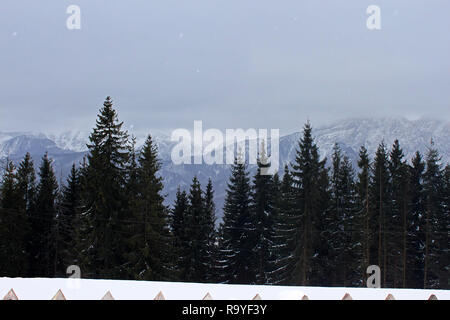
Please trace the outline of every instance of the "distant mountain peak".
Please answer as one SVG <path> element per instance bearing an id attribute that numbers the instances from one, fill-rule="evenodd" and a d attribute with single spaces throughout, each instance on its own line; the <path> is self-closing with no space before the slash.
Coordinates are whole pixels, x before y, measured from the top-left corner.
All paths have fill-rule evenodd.
<path id="1" fill-rule="evenodd" d="M 334 144 L 338 143 L 343 151 L 350 159 L 356 169 L 357 160 L 360 147 L 364 144 L 372 159 L 379 144 L 383 141 L 389 151 L 395 139 L 398 139 L 405 155 L 405 160 L 409 161 L 417 150 L 426 155 L 432 137 L 442 157 L 442 164 L 450 163 L 450 125 L 449 121 L 422 118 L 415 120 L 410 120 L 403 118 L 386 117 L 384 118 L 355 118 L 339 120 L 327 125 L 315 127 L 313 122 L 313 135 L 323 158 L 331 159 Z M 0 133 L 0 158 L 10 157 L 14 161 L 19 161 L 26 152 L 30 152 L 36 165 L 40 160 L 43 154 L 48 151 L 50 157 L 54 159 L 55 172 L 60 172 L 63 182 L 73 163 L 80 163 L 87 150 L 86 144 L 90 133 L 86 131 L 67 131 L 59 134 L 48 134 L 28 132 Z M 159 149 L 159 156 L 162 161 L 161 175 L 164 179 L 166 199 L 166 204 L 172 204 L 178 185 L 185 189 L 189 188 L 193 176 L 197 175 L 203 185 L 211 177 L 216 193 L 217 208 L 220 215 L 225 195 L 225 190 L 229 175 L 229 167 L 225 165 L 174 165 L 170 157 L 172 148 L 177 142 L 170 141 L 170 134 L 153 130 L 149 130 Z M 301 131 L 280 137 L 280 168 L 281 172 L 284 165 L 294 162 L 299 139 L 302 135 Z M 148 134 L 136 134 L 137 140 L 137 148 L 141 147 Z M 254 166 L 250 166 L 250 171 L 255 170 Z"/>

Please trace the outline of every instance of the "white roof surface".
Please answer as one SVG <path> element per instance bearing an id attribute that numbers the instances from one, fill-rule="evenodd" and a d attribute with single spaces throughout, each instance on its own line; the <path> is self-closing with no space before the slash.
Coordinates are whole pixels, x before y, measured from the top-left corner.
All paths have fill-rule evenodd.
<path id="1" fill-rule="evenodd" d="M 396 300 L 426 300 L 433 294 L 440 300 L 450 300 L 450 290 L 393 289 L 318 287 L 304 287 L 240 285 L 208 284 L 172 282 L 134 281 L 112 280 L 70 279 L 25 278 L 0 278 L 0 300 L 12 289 L 13 289 L 19 300 L 49 300 L 53 298 L 58 290 L 62 291 L 67 300 L 100 300 L 109 291 L 115 300 L 153 300 L 161 291 L 166 300 L 202 300 L 208 292 L 213 300 L 252 300 L 258 293 L 262 300 L 277 300 L 302 299 L 305 295 L 311 300 L 341 300 L 347 292 L 355 300 L 383 300 L 391 293 Z"/>

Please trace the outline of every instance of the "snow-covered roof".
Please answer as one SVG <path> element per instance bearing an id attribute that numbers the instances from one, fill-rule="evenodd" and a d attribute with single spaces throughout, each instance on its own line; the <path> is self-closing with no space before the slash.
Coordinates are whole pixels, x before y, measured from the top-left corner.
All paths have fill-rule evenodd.
<path id="1" fill-rule="evenodd" d="M 265 300 L 289 300 L 293 299 L 326 300 L 342 300 L 347 293 L 346 298 L 357 300 L 383 300 L 387 297 L 399 300 L 427 300 L 433 295 L 439 300 L 450 300 L 450 290 L 394 289 L 389 289 L 325 287 L 273 286 L 239 285 L 210 284 L 171 282 L 108 280 L 73 279 L 21 278 L 0 278 L 0 300 L 9 293 L 14 293 L 19 300 L 49 300 L 63 297 L 68 300 L 99 300 L 103 298 L 121 300 L 152 300 L 156 298 L 171 300 L 201 300 L 205 298 L 217 300 L 250 300 L 256 297 Z"/>

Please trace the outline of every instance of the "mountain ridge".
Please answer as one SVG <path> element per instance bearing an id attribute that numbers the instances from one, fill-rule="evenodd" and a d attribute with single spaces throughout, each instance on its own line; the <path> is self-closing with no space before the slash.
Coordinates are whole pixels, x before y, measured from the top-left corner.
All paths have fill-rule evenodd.
<path id="1" fill-rule="evenodd" d="M 409 162 L 416 151 L 420 151 L 424 156 L 432 138 L 442 157 L 442 164 L 450 163 L 450 122 L 441 120 L 429 119 L 408 120 L 403 118 L 385 118 L 354 118 L 339 120 L 323 126 L 313 127 L 313 135 L 320 151 L 321 157 L 330 160 L 334 144 L 338 143 L 343 151 L 350 159 L 356 169 L 359 149 L 364 144 L 372 159 L 379 144 L 382 140 L 389 151 L 395 139 L 398 139 L 405 155 L 405 159 Z M 8 157 L 18 163 L 26 152 L 30 152 L 37 167 L 43 154 L 47 152 L 54 162 L 55 172 L 60 179 L 64 182 L 72 164 L 81 162 L 87 151 L 86 145 L 89 134 L 84 131 L 67 131 L 59 135 L 28 132 L 18 132 L 0 133 L 0 158 L 4 159 Z M 208 178 L 212 179 L 216 194 L 217 209 L 220 215 L 225 196 L 225 191 L 229 175 L 229 166 L 224 164 L 206 165 L 184 164 L 176 165 L 171 161 L 170 154 L 172 149 L 178 142 L 170 141 L 170 135 L 162 133 L 153 137 L 157 144 L 162 165 L 160 175 L 164 177 L 166 200 L 166 204 L 173 204 L 177 186 L 187 190 L 194 175 L 198 177 L 202 185 L 206 185 Z M 294 159 L 301 132 L 295 132 L 280 137 L 279 145 L 280 165 L 279 169 L 282 173 L 283 165 L 291 163 Z M 138 148 L 143 144 L 145 137 L 138 137 Z M 250 165 L 249 169 L 252 175 L 255 171 L 255 165 Z"/>

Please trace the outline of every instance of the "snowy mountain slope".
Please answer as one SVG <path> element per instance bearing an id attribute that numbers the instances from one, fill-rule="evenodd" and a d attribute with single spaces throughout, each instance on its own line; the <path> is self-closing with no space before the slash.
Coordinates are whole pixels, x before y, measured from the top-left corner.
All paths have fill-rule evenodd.
<path id="1" fill-rule="evenodd" d="M 360 146 L 364 145 L 368 150 L 370 155 L 373 156 L 380 142 L 384 141 L 385 145 L 390 149 L 395 139 L 398 139 L 405 154 L 405 159 L 410 160 L 418 149 L 424 156 L 430 146 L 431 139 L 433 139 L 435 146 L 440 152 L 444 163 L 450 162 L 450 123 L 442 121 L 429 119 L 421 119 L 413 121 L 409 121 L 405 119 L 393 118 L 382 118 L 378 119 L 352 119 L 340 121 L 330 125 L 318 128 L 314 133 L 323 156 L 332 154 L 333 143 L 337 142 L 352 149 L 357 155 Z"/>
<path id="2" fill-rule="evenodd" d="M 382 118 L 378 119 L 346 119 L 324 126 L 313 128 L 313 134 L 320 149 L 321 157 L 331 158 L 333 146 L 336 141 L 348 156 L 356 168 L 360 146 L 365 145 L 372 158 L 380 142 L 384 140 L 386 146 L 389 150 L 395 139 L 399 139 L 401 146 L 404 150 L 406 160 L 410 160 L 417 149 L 425 155 L 432 139 L 440 152 L 444 164 L 450 162 L 450 123 L 438 120 L 424 119 L 413 121 L 396 118 Z M 50 157 L 54 158 L 55 171 L 58 177 L 64 180 L 73 162 L 79 163 L 85 154 L 89 133 L 80 131 L 68 131 L 60 134 L 22 133 L 0 133 L 0 159 L 8 156 L 15 161 L 19 161 L 28 150 L 30 152 L 37 167 L 43 154 L 48 150 Z M 166 199 L 166 204 L 173 204 L 177 187 L 187 190 L 194 175 L 198 177 L 204 187 L 210 177 L 214 185 L 217 210 L 220 217 L 224 201 L 226 185 L 229 177 L 229 165 L 224 165 L 190 164 L 176 165 L 171 161 L 171 150 L 177 143 L 170 140 L 170 134 L 162 131 L 151 131 L 154 139 L 158 145 L 162 166 L 161 174 L 164 178 Z M 291 163 L 294 159 L 301 132 L 297 132 L 280 138 L 280 169 L 282 173 L 284 164 Z M 143 145 L 146 135 L 137 135 L 137 148 Z M 249 167 L 251 173 L 255 173 L 255 165 Z"/>
<path id="3" fill-rule="evenodd" d="M 57 134 L 47 134 L 46 137 L 54 142 L 56 145 L 58 147 L 65 150 L 69 150 L 77 152 L 83 152 L 87 150 L 86 142 L 87 144 L 90 132 L 82 131 L 67 131 Z"/>
<path id="4" fill-rule="evenodd" d="M 12 288 L 20 300 L 50 300 L 60 289 L 68 300 L 99 300 L 109 291 L 115 300 L 153 300 L 161 292 L 166 300 L 201 300 L 208 292 L 214 300 L 251 300 L 258 293 L 262 300 L 301 300 L 305 294 L 311 300 L 341 300 L 347 292 L 355 300 L 383 300 L 391 293 L 396 300 L 427 300 L 431 295 L 435 295 L 439 300 L 450 300 L 450 290 L 393 289 L 321 287 L 275 286 L 239 285 L 211 284 L 171 282 L 135 281 L 113 280 L 67 279 L 23 278 L 0 278 L 0 298 L 4 297 Z"/>

